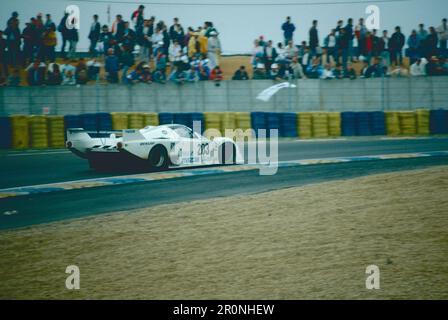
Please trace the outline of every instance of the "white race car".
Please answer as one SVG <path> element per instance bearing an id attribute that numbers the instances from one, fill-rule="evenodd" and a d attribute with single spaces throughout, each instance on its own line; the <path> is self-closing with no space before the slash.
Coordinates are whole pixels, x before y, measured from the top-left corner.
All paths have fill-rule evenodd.
<path id="1" fill-rule="evenodd" d="M 177 124 L 168 124 L 156 126 L 148 126 L 142 129 L 132 129 L 110 132 L 90 132 L 79 128 L 67 130 L 67 139 L 66 144 L 67 148 L 77 155 L 88 160 L 91 168 L 96 170 L 133 169 L 142 170 L 149 169 L 162 170 L 172 167 L 177 167 L 219 164 L 232 164 L 244 162 L 237 146 L 232 139 L 224 137 L 216 137 L 212 141 L 185 126 Z"/>

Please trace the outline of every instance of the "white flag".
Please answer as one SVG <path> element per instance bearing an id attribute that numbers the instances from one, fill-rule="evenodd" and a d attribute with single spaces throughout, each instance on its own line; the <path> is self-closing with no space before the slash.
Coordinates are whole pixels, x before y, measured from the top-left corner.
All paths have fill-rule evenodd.
<path id="1" fill-rule="evenodd" d="M 269 101 L 272 96 L 277 93 L 280 89 L 285 88 L 294 88 L 297 86 L 288 82 L 283 82 L 278 84 L 277 84 L 270 87 L 261 92 L 256 98 L 258 99 L 266 102 Z"/>

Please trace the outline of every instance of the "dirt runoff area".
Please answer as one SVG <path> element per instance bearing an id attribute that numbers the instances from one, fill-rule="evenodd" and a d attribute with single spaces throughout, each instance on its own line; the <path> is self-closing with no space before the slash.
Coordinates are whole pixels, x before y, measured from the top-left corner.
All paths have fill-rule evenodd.
<path id="1" fill-rule="evenodd" d="M 448 165 L 422 170 L 377 175 L 279 190 L 264 193 L 158 206 L 150 208 L 55 223 L 0 233 L 0 298 L 83 299 L 87 298 L 156 299 L 405 299 L 448 299 Z M 65 286 L 67 265 L 77 265 L 80 270 L 80 290 L 67 290 Z M 380 272 L 380 290 L 366 290 L 366 266 L 377 265 Z"/>

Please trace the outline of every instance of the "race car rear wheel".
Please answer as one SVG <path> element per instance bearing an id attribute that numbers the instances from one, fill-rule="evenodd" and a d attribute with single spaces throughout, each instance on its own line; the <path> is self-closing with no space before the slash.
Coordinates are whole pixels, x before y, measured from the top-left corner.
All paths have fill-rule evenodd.
<path id="1" fill-rule="evenodd" d="M 150 152 L 148 157 L 148 161 L 151 168 L 159 170 L 166 169 L 168 168 L 169 158 L 168 160 L 168 155 L 166 150 L 163 146 L 159 145 L 153 148 Z"/>
<path id="2" fill-rule="evenodd" d="M 235 164 L 236 162 L 236 149 L 234 144 L 229 142 L 226 142 L 220 146 L 218 155 L 219 157 L 219 163 L 222 164 Z"/>

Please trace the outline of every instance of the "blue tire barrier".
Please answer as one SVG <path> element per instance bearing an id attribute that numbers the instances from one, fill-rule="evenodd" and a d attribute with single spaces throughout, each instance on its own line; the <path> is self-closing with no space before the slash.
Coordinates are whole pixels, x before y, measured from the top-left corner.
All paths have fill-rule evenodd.
<path id="1" fill-rule="evenodd" d="M 277 130 L 277 136 L 280 136 L 281 118 L 281 114 L 276 112 L 269 112 L 267 113 L 266 114 L 266 121 L 267 137 L 271 136 L 270 135 L 270 130 Z"/>
<path id="2" fill-rule="evenodd" d="M 371 124 L 371 116 L 370 112 L 357 112 L 356 115 L 356 135 L 361 136 L 370 136 L 372 135 Z"/>
<path id="3" fill-rule="evenodd" d="M 433 134 L 447 134 L 448 132 L 448 110 L 438 109 L 436 110 L 430 110 L 430 133 Z"/>
<path id="4" fill-rule="evenodd" d="M 251 112 L 251 122 L 252 128 L 255 132 L 256 133 L 256 137 L 258 137 L 259 133 L 258 130 L 261 129 L 265 129 L 267 128 L 266 121 L 266 114 L 263 112 Z M 266 131 L 266 135 L 268 134 Z"/>
<path id="5" fill-rule="evenodd" d="M 11 148 L 12 146 L 12 129 L 10 117 L 2 116 L 0 118 L 0 148 L 2 149 Z"/>
<path id="6" fill-rule="evenodd" d="M 173 120 L 175 124 L 179 124 L 187 126 L 189 126 L 190 123 L 189 118 L 189 114 L 187 113 L 174 113 L 173 116 Z"/>
<path id="7" fill-rule="evenodd" d="M 386 123 L 385 116 L 384 112 L 380 111 L 374 111 L 376 112 L 371 112 L 371 129 L 372 135 L 386 135 Z"/>
<path id="8" fill-rule="evenodd" d="M 204 117 L 203 113 L 197 112 L 190 112 L 189 115 L 189 124 L 188 126 L 193 129 L 193 122 L 195 121 L 200 122 L 200 127 L 201 125 L 200 131 L 202 132 L 198 132 L 196 133 L 202 134 L 205 130 L 205 126 Z"/>
<path id="9" fill-rule="evenodd" d="M 159 123 L 160 125 L 165 124 L 170 124 L 174 123 L 174 117 L 173 113 L 171 113 L 161 112 L 163 113 L 159 113 Z"/>
<path id="10" fill-rule="evenodd" d="M 98 129 L 98 123 L 97 114 L 93 113 L 89 113 L 85 114 L 80 114 L 82 126 L 85 130 L 90 131 L 97 131 Z"/>
<path id="11" fill-rule="evenodd" d="M 81 117 L 78 115 L 65 115 L 64 117 L 64 121 L 65 129 L 72 128 L 82 128 L 82 126 Z"/>
<path id="12" fill-rule="evenodd" d="M 342 136 L 355 136 L 356 134 L 356 113 L 354 112 L 341 112 L 341 130 Z"/>
<path id="13" fill-rule="evenodd" d="M 297 129 L 297 114 L 295 113 L 281 113 L 280 116 L 280 131 L 279 133 L 281 137 L 296 137 L 298 136 Z"/>
<path id="14" fill-rule="evenodd" d="M 111 115 L 110 113 L 100 112 L 101 113 L 97 113 L 97 117 L 98 129 L 100 131 L 112 131 L 112 120 Z"/>

